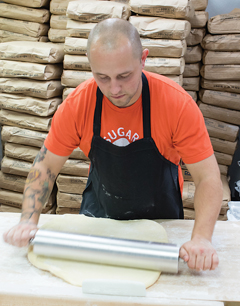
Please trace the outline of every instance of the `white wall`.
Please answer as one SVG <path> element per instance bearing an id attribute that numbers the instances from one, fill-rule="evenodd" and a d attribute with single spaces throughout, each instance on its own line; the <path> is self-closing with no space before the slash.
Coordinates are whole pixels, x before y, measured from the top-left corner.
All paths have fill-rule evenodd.
<path id="1" fill-rule="evenodd" d="M 240 8 L 240 0 L 208 0 L 208 5 L 207 10 L 209 14 L 209 18 L 216 15 L 223 14 L 231 12 L 234 8 Z"/>

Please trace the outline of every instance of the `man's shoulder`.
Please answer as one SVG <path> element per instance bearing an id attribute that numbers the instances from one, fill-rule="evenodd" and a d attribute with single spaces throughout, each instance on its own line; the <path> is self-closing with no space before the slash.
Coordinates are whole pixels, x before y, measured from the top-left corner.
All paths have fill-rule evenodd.
<path id="1" fill-rule="evenodd" d="M 169 77 L 154 73 L 153 72 L 143 71 L 147 78 L 149 82 L 151 90 L 162 91 L 162 90 L 166 91 L 170 94 L 178 94 L 188 95 L 186 92 L 180 85 L 170 78 Z"/>
<path id="2" fill-rule="evenodd" d="M 85 96 L 89 98 L 93 92 L 95 95 L 95 93 L 97 89 L 97 85 L 93 77 L 85 81 L 80 84 L 68 95 L 67 99 L 75 100 L 77 98 L 81 97 L 81 99 Z"/>

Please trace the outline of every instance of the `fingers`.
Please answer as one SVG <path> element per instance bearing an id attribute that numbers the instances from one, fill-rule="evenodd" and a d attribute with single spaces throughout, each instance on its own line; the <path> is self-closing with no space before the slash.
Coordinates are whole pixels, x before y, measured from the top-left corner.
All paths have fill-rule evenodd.
<path id="1" fill-rule="evenodd" d="M 187 251 L 186 252 L 185 248 L 181 247 L 179 253 L 180 258 L 184 260 L 186 262 L 188 262 L 189 258 Z"/>
<path id="2" fill-rule="evenodd" d="M 219 263 L 219 261 L 218 256 L 215 250 L 209 241 L 203 241 L 196 243 L 193 241 L 191 241 L 186 243 L 181 247 L 180 252 L 180 256 L 183 260 L 185 255 L 186 251 L 188 255 L 188 267 L 197 271 L 201 271 L 212 270 L 216 269 Z"/>
<path id="3" fill-rule="evenodd" d="M 32 237 L 34 237 L 36 230 L 37 232 L 37 228 L 36 224 L 32 223 L 19 223 L 19 224 L 15 226 L 8 231 L 3 234 L 4 241 L 12 245 L 20 247 L 23 247 L 28 245 L 29 241 Z"/>

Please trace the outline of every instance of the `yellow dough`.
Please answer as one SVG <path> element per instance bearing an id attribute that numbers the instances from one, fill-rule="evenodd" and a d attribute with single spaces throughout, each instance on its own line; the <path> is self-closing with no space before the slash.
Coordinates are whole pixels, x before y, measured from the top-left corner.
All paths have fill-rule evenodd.
<path id="1" fill-rule="evenodd" d="M 121 221 L 103 218 L 93 218 L 82 215 L 64 215 L 50 222 L 48 222 L 41 227 L 45 229 L 84 234 L 130 239 L 150 241 L 161 242 L 168 242 L 166 231 L 161 225 L 153 221 L 144 219 L 140 220 Z M 160 272 L 132 268 L 128 268 L 80 262 L 60 259 L 50 258 L 34 254 L 31 248 L 28 249 L 28 258 L 31 263 L 39 269 L 46 270 L 68 282 L 71 284 L 78 286 L 82 286 L 82 282 L 87 279 L 123 280 L 143 282 L 147 288 L 156 282 L 160 275 Z"/>

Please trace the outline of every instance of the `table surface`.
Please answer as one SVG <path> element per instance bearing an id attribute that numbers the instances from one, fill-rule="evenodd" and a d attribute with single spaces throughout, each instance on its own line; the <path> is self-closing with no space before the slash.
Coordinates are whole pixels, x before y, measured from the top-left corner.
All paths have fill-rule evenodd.
<path id="1" fill-rule="evenodd" d="M 103 295 L 92 295 L 83 294 L 81 287 L 71 285 L 45 271 L 40 270 L 31 265 L 27 259 L 27 248 L 17 248 L 4 243 L 2 236 L 3 232 L 18 223 L 21 214 L 13 213 L 0 213 L 0 250 L 1 254 L 0 265 L 0 306 L 3 300 L 9 305 L 27 306 L 42 305 L 43 298 L 47 302 L 43 305 L 88 305 L 99 305 L 103 306 L 112 305 L 172 305 L 221 306 L 223 301 L 240 301 L 240 222 L 224 221 L 218 221 L 216 224 L 212 242 L 218 253 L 220 262 L 219 267 L 213 271 L 206 271 L 198 272 L 190 270 L 186 264 L 180 262 L 179 267 L 179 273 L 175 275 L 171 274 L 163 273 L 156 283 L 147 290 L 146 297 L 118 297 Z M 177 243 L 179 246 L 190 239 L 193 225 L 193 221 L 189 220 L 158 220 L 165 229 L 168 235 L 170 243 Z M 41 215 L 39 225 L 41 225 L 52 218 L 58 218 L 58 215 Z"/>

